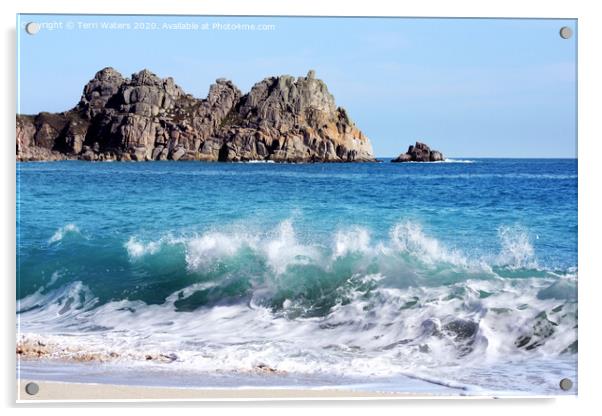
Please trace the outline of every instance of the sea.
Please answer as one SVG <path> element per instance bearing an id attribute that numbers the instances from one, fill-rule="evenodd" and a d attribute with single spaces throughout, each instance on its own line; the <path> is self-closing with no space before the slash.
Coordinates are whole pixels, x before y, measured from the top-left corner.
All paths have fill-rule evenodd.
<path id="1" fill-rule="evenodd" d="M 274 387 L 316 388 L 339 387 L 362 390 L 498 396 L 577 394 L 577 276 L 578 272 L 577 159 L 497 159 L 457 158 L 438 163 L 318 163 L 308 164 L 167 162 L 94 162 L 73 161 L 17 163 L 17 342 L 42 346 L 45 352 L 38 358 L 18 357 L 19 378 L 207 388 Z M 558 382 L 566 377 L 574 383 L 568 391 L 561 390 Z"/>

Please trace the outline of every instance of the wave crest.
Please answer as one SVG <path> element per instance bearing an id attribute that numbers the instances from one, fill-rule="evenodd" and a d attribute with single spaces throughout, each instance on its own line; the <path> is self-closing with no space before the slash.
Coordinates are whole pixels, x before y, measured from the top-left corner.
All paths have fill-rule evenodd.
<path id="1" fill-rule="evenodd" d="M 413 257 L 425 263 L 434 263 L 441 262 L 464 267 L 468 265 L 468 261 L 464 255 L 458 250 L 451 250 L 445 247 L 439 240 L 425 235 L 422 228 L 419 224 L 408 221 L 395 225 L 391 232 L 391 240 L 395 248 L 400 251 L 408 253 Z"/>
<path id="2" fill-rule="evenodd" d="M 258 257 L 276 276 L 285 273 L 290 266 L 312 265 L 325 270 L 330 270 L 342 261 L 358 262 L 364 267 L 373 261 L 387 270 L 402 266 L 413 269 L 419 275 L 427 276 L 433 268 L 450 271 L 492 274 L 492 267 L 511 269 L 538 269 L 535 250 L 528 232 L 519 226 L 501 226 L 498 231 L 500 250 L 497 254 L 480 256 L 468 255 L 461 250 L 447 245 L 435 237 L 428 235 L 420 224 L 408 220 L 395 224 L 389 231 L 388 239 L 374 240 L 369 229 L 358 226 L 341 229 L 334 234 L 330 243 L 315 241 L 300 241 L 291 220 L 284 220 L 272 231 L 262 233 L 210 231 L 198 235 L 174 237 L 170 235 L 146 242 L 132 235 L 124 245 L 130 259 L 137 261 L 148 255 L 160 255 L 164 246 L 181 246 L 184 250 L 187 269 L 192 272 L 204 272 L 217 262 L 227 262 L 242 255 Z M 361 267 L 357 272 L 365 270 Z M 419 265 L 426 267 L 421 270 Z"/>
<path id="3" fill-rule="evenodd" d="M 157 253 L 160 249 L 162 242 L 160 241 L 153 241 L 146 243 L 141 242 L 135 237 L 131 237 L 124 245 L 130 258 L 133 259 L 137 259 L 146 255 L 153 254 Z"/>
<path id="4" fill-rule="evenodd" d="M 79 234 L 80 232 L 79 228 L 73 223 L 69 223 L 64 226 L 57 229 L 53 235 L 48 239 L 48 244 L 52 244 L 60 242 L 66 235 L 71 234 Z"/>

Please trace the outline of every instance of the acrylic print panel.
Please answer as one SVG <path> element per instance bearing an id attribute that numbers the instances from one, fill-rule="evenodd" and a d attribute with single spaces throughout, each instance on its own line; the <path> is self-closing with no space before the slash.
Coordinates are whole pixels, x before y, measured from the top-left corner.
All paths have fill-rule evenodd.
<path id="1" fill-rule="evenodd" d="M 281 397 L 529 396 L 577 394 L 577 236 L 576 67 L 577 25 L 576 20 L 287 17 L 19 15 L 18 20 L 17 209 L 17 373 L 20 399 L 167 399 Z"/>

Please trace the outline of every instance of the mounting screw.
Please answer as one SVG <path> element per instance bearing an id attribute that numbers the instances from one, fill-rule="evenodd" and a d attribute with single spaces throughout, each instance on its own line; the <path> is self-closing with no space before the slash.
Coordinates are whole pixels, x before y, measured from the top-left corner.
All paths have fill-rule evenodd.
<path id="1" fill-rule="evenodd" d="M 39 24 L 34 22 L 30 22 L 26 24 L 25 28 L 26 32 L 30 35 L 34 35 L 39 32 L 40 28 L 41 28 Z"/>
<path id="2" fill-rule="evenodd" d="M 39 386 L 38 384 L 34 382 L 30 382 L 25 386 L 25 390 L 27 394 L 32 395 L 36 395 L 39 391 Z"/>
<path id="3" fill-rule="evenodd" d="M 563 378 L 560 382 L 559 384 L 560 388 L 564 391 L 568 391 L 569 390 L 573 387 L 573 383 L 571 379 L 567 378 Z"/>
<path id="4" fill-rule="evenodd" d="M 564 39 L 569 39 L 572 35 L 573 32 L 571 28 L 567 26 L 565 26 L 561 28 L 559 32 L 560 36 Z"/>

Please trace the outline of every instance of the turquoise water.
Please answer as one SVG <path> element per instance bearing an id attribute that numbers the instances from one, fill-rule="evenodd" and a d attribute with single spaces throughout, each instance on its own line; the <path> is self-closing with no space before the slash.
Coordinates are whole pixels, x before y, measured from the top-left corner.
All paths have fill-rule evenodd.
<path id="1" fill-rule="evenodd" d="M 577 163 L 575 159 L 470 159 L 444 163 L 286 164 L 256 163 L 234 164 L 182 162 L 127 163 L 50 162 L 18 164 L 17 186 L 18 309 L 20 337 L 45 339 L 69 356 L 84 351 L 102 356 L 113 351 L 124 366 L 144 366 L 148 351 L 172 357 L 169 364 L 209 372 L 221 370 L 242 371 L 263 366 L 301 374 L 341 374 L 369 379 L 407 373 L 472 387 L 481 391 L 519 391 L 529 393 L 557 393 L 558 376 L 576 377 Z M 537 374 L 517 376 L 517 371 L 530 362 L 537 363 Z"/>

